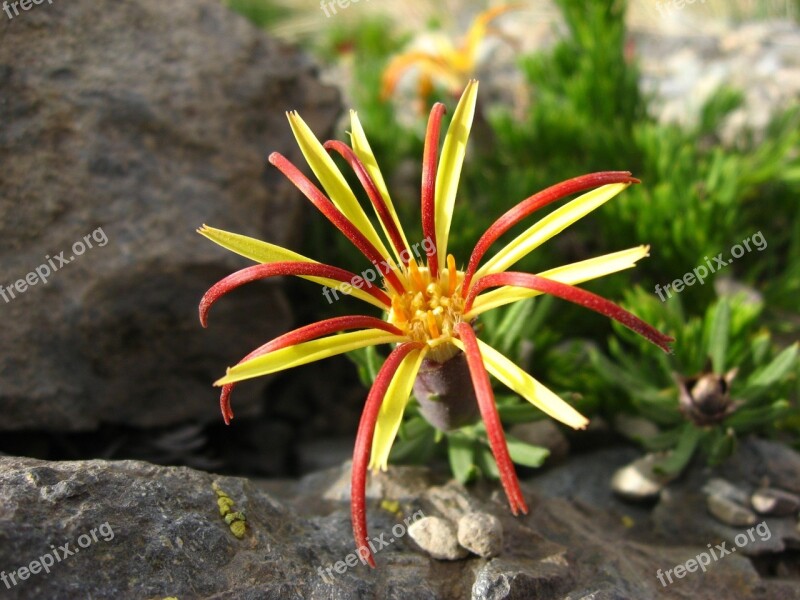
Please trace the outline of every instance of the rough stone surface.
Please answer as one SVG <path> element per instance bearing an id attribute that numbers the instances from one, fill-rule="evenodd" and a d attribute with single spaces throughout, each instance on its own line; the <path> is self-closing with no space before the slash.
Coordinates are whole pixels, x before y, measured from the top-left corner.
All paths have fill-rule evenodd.
<path id="1" fill-rule="evenodd" d="M 331 127 L 339 108 L 337 91 L 320 85 L 309 62 L 295 51 L 278 44 L 215 0 L 106 2 L 101 10 L 90 0 L 39 6 L 4 24 L 0 49 L 0 164 L 0 286 L 12 285 L 64 250 L 64 259 L 76 259 L 7 303 L 0 299 L 3 334 L 0 338 L 1 401 L 4 409 L 0 429 L 83 430 L 105 421 L 145 426 L 191 419 L 217 418 L 216 393 L 209 384 L 251 349 L 285 328 L 291 318 L 288 304 L 276 284 L 255 285 L 231 296 L 212 312 L 209 331 L 199 328 L 196 306 L 204 290 L 221 277 L 250 264 L 197 235 L 194 229 L 204 223 L 285 244 L 298 235 L 303 204 L 293 187 L 264 163 L 270 150 L 298 156 L 283 110 L 298 109 L 321 136 Z M 79 255 L 72 245 L 101 227 L 108 241 Z M 263 383 L 242 387 L 235 400 L 239 411 L 263 389 Z"/>
<path id="2" fill-rule="evenodd" d="M 428 553 L 432 558 L 443 560 L 458 560 L 468 555 L 466 549 L 459 546 L 456 530 L 452 523 L 443 518 L 434 516 L 427 516 L 416 521 L 409 526 L 408 533 L 421 549 Z"/>
<path id="3" fill-rule="evenodd" d="M 788 19 L 704 28 L 692 31 L 685 26 L 666 35 L 656 36 L 645 32 L 634 34 L 637 52 L 642 62 L 642 90 L 654 97 L 654 111 L 660 122 L 697 123 L 702 106 L 718 88 L 724 85 L 743 91 L 744 104 L 728 116 L 720 133 L 725 143 L 734 143 L 744 126 L 753 129 L 760 135 L 775 114 L 793 104 L 800 93 L 800 61 L 797 50 L 800 39 L 800 26 Z"/>
<path id="4" fill-rule="evenodd" d="M 502 524 L 498 518 L 491 514 L 483 512 L 473 512 L 465 515 L 459 520 L 457 532 L 459 544 L 474 554 L 486 558 L 494 557 L 501 553 L 503 546 L 503 533 Z"/>
<path id="5" fill-rule="evenodd" d="M 470 507 L 495 516 L 502 524 L 505 539 L 503 555 L 490 559 L 474 557 L 456 561 L 437 561 L 418 549 L 408 535 L 396 536 L 397 526 L 415 514 L 443 518 L 436 507 L 444 489 L 456 489 L 425 468 L 393 468 L 375 477 L 375 489 L 393 491 L 383 499 L 405 498 L 390 510 L 376 496 L 367 502 L 370 539 L 394 539 L 376 553 L 377 570 L 347 558 L 354 550 L 348 502 L 327 493 L 350 475 L 348 465 L 311 475 L 298 482 L 252 482 L 180 468 L 156 467 L 145 463 L 96 461 L 56 463 L 0 456 L 0 569 L 10 574 L 50 551 L 51 545 L 75 547 L 94 528 L 101 536 L 51 568 L 50 574 L 35 574 L 3 593 L 10 598 L 167 598 L 332 598 L 515 599 L 648 598 L 774 600 L 799 600 L 797 559 L 783 551 L 793 546 L 779 526 L 783 520 L 794 531 L 795 518 L 766 520 L 773 535 L 769 542 L 748 544 L 719 560 L 705 573 L 689 573 L 664 589 L 656 577 L 657 571 L 671 569 L 707 550 L 707 543 L 735 542 L 719 532 L 726 529 L 704 511 L 702 486 L 709 476 L 701 470 L 669 485 L 655 511 L 627 505 L 610 493 L 609 480 L 614 470 L 630 461 L 630 449 L 608 449 L 574 457 L 570 462 L 523 483 L 523 493 L 530 510 L 528 516 L 512 517 L 496 482 L 486 482 L 469 488 Z M 220 515 L 212 483 L 216 482 L 232 500 L 236 510 L 246 513 L 247 533 L 238 541 Z M 788 467 L 774 462 L 757 467 L 768 475 Z M 749 472 L 757 465 L 740 463 L 737 468 Z M 711 474 L 735 481 L 730 472 Z"/>

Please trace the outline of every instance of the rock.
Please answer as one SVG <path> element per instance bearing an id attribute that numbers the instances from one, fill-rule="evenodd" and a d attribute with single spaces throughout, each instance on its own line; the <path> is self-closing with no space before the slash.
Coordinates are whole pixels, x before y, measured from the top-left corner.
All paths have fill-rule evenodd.
<path id="1" fill-rule="evenodd" d="M 754 493 L 751 498 L 751 506 L 760 514 L 779 516 L 785 516 L 795 514 L 800 510 L 800 499 L 797 495 L 773 488 L 761 488 Z"/>
<path id="2" fill-rule="evenodd" d="M 737 486 L 722 478 L 712 478 L 703 486 L 702 491 L 707 495 L 712 495 L 726 498 L 734 502 L 743 506 L 749 505 L 749 500 L 750 496 L 748 491 L 739 486 Z"/>
<path id="3" fill-rule="evenodd" d="M 540 598 L 554 598 L 559 597 L 558 592 L 569 579 L 569 569 L 565 562 L 561 564 L 547 561 L 539 561 L 531 565 L 526 562 L 498 558 L 492 560 L 478 571 L 472 590 L 471 600 L 494 600 Z"/>
<path id="4" fill-rule="evenodd" d="M 419 506 L 429 507 L 424 491 L 400 503 L 403 516 L 382 509 L 378 498 L 368 501 L 369 537 L 375 541 L 377 570 L 361 564 L 355 553 L 348 501 L 322 501 L 322 491 L 333 481 L 349 475 L 349 467 L 304 478 L 300 485 L 272 482 L 268 485 L 181 468 L 159 467 L 136 461 L 48 462 L 24 458 L 0 457 L 0 562 L 6 575 L 15 573 L 16 583 L 3 591 L 8 598 L 189 598 L 208 597 L 231 598 L 467 598 L 482 599 L 545 598 L 649 598 L 665 594 L 654 573 L 678 565 L 706 550 L 708 541 L 721 538 L 704 531 L 701 543 L 677 545 L 653 534 L 652 529 L 626 529 L 613 510 L 566 496 L 540 496 L 523 483 L 531 510 L 527 516 L 514 517 L 493 497 L 497 483 L 470 489 L 470 501 L 479 511 L 493 513 L 502 523 L 505 542 L 501 558 L 439 561 L 420 551 L 408 538 L 404 523 L 415 521 Z M 708 584 L 685 582 L 696 600 L 790 598 L 788 583 L 796 587 L 796 577 L 789 574 L 782 580 L 761 577 L 744 553 L 757 544 L 749 542 L 740 551 L 714 563 Z M 587 453 L 551 470 L 551 481 L 574 481 L 572 492 L 578 498 L 608 491 L 580 476 L 557 473 L 578 466 L 578 473 L 606 470 L 606 480 L 613 465 L 602 465 L 612 457 L 625 460 L 625 453 Z M 19 580 L 18 570 L 66 543 L 80 551 L 44 572 Z M 214 482 L 245 518 L 244 536 L 240 541 L 221 515 Z M 407 478 L 408 473 L 392 468 L 382 475 L 385 488 L 405 488 L 393 475 Z M 439 482 L 429 469 L 416 469 L 416 478 L 430 488 Z M 779 536 L 778 519 L 771 519 L 772 541 Z M 281 500 L 266 490 L 279 488 Z"/>
<path id="5" fill-rule="evenodd" d="M 650 438 L 660 433 L 658 427 L 651 421 L 642 417 L 622 413 L 618 413 L 614 419 L 614 428 L 621 434 L 630 439 L 637 441 Z"/>
<path id="6" fill-rule="evenodd" d="M 753 512 L 741 505 L 726 497 L 712 494 L 707 499 L 707 506 L 709 511 L 714 517 L 727 524 L 736 527 L 743 527 L 753 525 L 757 522 L 756 516 Z"/>
<path id="7" fill-rule="evenodd" d="M 648 454 L 619 469 L 614 473 L 611 483 L 612 490 L 626 500 L 635 501 L 647 501 L 656 498 L 667 484 L 674 479 L 676 475 L 661 475 L 654 472 L 653 467 L 662 457 L 655 454 Z"/>
<path id="8" fill-rule="evenodd" d="M 21 285 L 14 298 L 0 299 L 4 328 L 0 341 L 1 401 L 5 411 L 0 430 L 87 430 L 105 422 L 147 427 L 191 420 L 219 419 L 218 392 L 210 383 L 253 348 L 286 329 L 292 320 L 289 304 L 276 284 L 254 284 L 231 295 L 212 311 L 208 331 L 198 324 L 197 304 L 204 291 L 218 279 L 251 263 L 202 238 L 194 230 L 203 223 L 286 245 L 299 238 L 304 205 L 298 192 L 273 169 L 265 170 L 266 156 L 273 150 L 299 155 L 283 110 L 298 109 L 321 137 L 332 125 L 339 110 L 337 91 L 319 85 L 313 68 L 302 55 L 275 42 L 216 0 L 112 2 L 101 10 L 90 0 L 40 5 L 7 23 L 0 49 L 1 121 L 0 138 L 0 286 Z M 237 390 L 233 405 L 240 415 L 262 395 L 264 381 Z"/>
<path id="9" fill-rule="evenodd" d="M 503 551 L 503 529 L 500 520 L 492 514 L 481 512 L 473 512 L 463 516 L 458 522 L 457 535 L 459 544 L 474 554 L 486 558 L 497 556 Z"/>
<path id="10" fill-rule="evenodd" d="M 442 486 L 435 486 L 430 488 L 423 494 L 426 501 L 430 506 L 432 510 L 453 523 L 458 523 L 462 516 L 471 512 L 480 509 L 474 501 L 463 485 L 456 481 L 451 481 Z"/>
<path id="11" fill-rule="evenodd" d="M 737 496 L 741 501 L 741 491 L 747 492 L 743 503 L 734 501 L 740 507 L 750 506 L 750 493 L 763 481 L 781 481 L 780 487 L 789 482 L 793 464 L 800 458 L 800 454 L 778 443 L 745 437 L 737 447 L 736 453 L 726 462 L 710 470 L 700 463 L 687 469 L 681 478 L 670 486 L 661 496 L 651 515 L 654 530 L 667 539 L 680 544 L 690 543 L 705 546 L 711 540 L 723 540 L 731 547 L 736 546 L 739 553 L 750 557 L 769 557 L 764 560 L 770 560 L 789 549 L 800 547 L 800 533 L 796 530 L 794 517 L 769 517 L 748 528 L 753 533 L 742 546 L 736 542 L 742 542 L 743 529 L 723 522 L 711 514 L 707 506 L 709 497 L 702 489 L 724 491 L 724 486 L 708 487 L 715 480 L 721 480 L 725 483 L 736 482 Z"/>
<path id="12" fill-rule="evenodd" d="M 742 106 L 732 111 L 724 121 L 718 133 L 725 145 L 736 145 L 745 129 L 753 129 L 757 141 L 762 138 L 772 117 L 791 106 L 800 91 L 800 81 L 796 48 L 800 41 L 800 26 L 791 19 L 778 19 L 770 21 L 706 27 L 687 34 L 685 28 L 661 35 L 653 35 L 650 28 L 634 30 L 632 34 L 641 64 L 641 87 L 643 92 L 652 96 L 654 116 L 663 123 L 697 124 L 704 105 L 722 84 L 742 91 L 744 101 Z"/>
<path id="13" fill-rule="evenodd" d="M 413 522 L 408 529 L 408 533 L 418 546 L 434 558 L 442 560 L 457 560 L 467 556 L 467 551 L 459 545 L 456 530 L 450 522 L 440 517 L 428 516 Z"/>
<path id="14" fill-rule="evenodd" d="M 550 419 L 546 419 L 538 421 L 514 425 L 509 429 L 509 434 L 526 443 L 547 448 L 550 452 L 545 464 L 551 465 L 565 460 L 569 454 L 570 446 L 566 437 L 559 427 Z"/>

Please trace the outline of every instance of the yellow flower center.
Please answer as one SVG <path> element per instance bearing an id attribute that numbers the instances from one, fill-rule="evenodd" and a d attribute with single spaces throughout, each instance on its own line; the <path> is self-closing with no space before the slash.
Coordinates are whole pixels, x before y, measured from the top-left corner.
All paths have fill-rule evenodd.
<path id="1" fill-rule="evenodd" d="M 454 256 L 448 255 L 447 268 L 439 270 L 439 276 L 434 278 L 427 267 L 418 267 L 412 257 L 408 266 L 406 291 L 401 294 L 389 290 L 392 303 L 388 321 L 403 331 L 406 336 L 414 341 L 426 343 L 429 347 L 428 358 L 442 363 L 456 355 L 459 349 L 451 343 L 456 325 L 463 320 L 464 300 L 461 296 L 461 285 L 465 273 L 456 270 Z"/>

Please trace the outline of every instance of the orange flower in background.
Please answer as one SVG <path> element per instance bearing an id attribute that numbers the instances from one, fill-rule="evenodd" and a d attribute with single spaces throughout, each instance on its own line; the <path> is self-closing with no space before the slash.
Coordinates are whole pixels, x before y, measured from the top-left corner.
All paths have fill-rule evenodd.
<path id="1" fill-rule="evenodd" d="M 411 69 L 418 69 L 417 94 L 423 106 L 428 107 L 427 101 L 436 84 L 442 86 L 455 96 L 463 90 L 469 79 L 475 75 L 480 45 L 490 31 L 489 25 L 491 21 L 511 10 L 519 9 L 521 5 L 502 5 L 482 12 L 475 18 L 462 43 L 457 47 L 446 37 L 435 38 L 436 49 L 432 51 L 420 50 L 412 50 L 396 55 L 389 63 L 383 74 L 382 80 L 381 97 L 384 101 L 394 93 L 402 76 Z"/>
<path id="2" fill-rule="evenodd" d="M 534 274 L 508 271 L 519 259 L 638 181 L 625 171 L 599 172 L 577 177 L 547 188 L 516 205 L 494 222 L 481 237 L 463 269 L 447 251 L 454 204 L 477 99 L 478 82 L 470 81 L 463 93 L 439 153 L 440 126 L 446 107 L 437 103 L 431 110 L 424 146 L 421 191 L 422 230 L 426 240 L 426 264 L 416 264 L 383 178 L 356 113 L 351 110 L 351 146 L 335 140 L 321 144 L 297 113 L 288 113 L 289 122 L 306 161 L 326 192 L 322 191 L 283 156 L 275 152 L 268 158 L 364 255 L 380 273 L 380 283 L 265 242 L 205 226 L 198 231 L 220 245 L 259 263 L 224 278 L 209 290 L 200 302 L 200 321 L 205 327 L 209 309 L 220 297 L 246 283 L 270 277 L 294 275 L 335 289 L 348 282 L 349 294 L 383 311 L 382 318 L 366 315 L 343 316 L 320 321 L 291 331 L 254 350 L 215 384 L 222 386 L 220 405 L 226 424 L 233 418 L 229 397 L 235 383 L 370 346 L 389 343 L 392 348 L 369 391 L 357 433 L 352 466 L 351 507 L 354 536 L 360 554 L 374 567 L 374 559 L 368 546 L 365 495 L 367 469 L 387 469 L 389 454 L 422 364 L 443 364 L 457 357 L 465 359 L 474 394 L 513 514 L 528 512 L 509 453 L 490 382 L 490 374 L 548 415 L 578 430 L 589 423 L 585 417 L 498 351 L 478 339 L 472 326 L 482 312 L 541 294 L 551 294 L 614 319 L 667 351 L 672 339 L 610 301 L 574 286 L 576 284 L 630 268 L 648 254 L 648 247 L 640 246 Z M 569 195 L 586 192 L 529 227 L 481 265 L 485 253 L 505 233 L 535 211 Z M 375 228 L 329 153 L 339 154 L 354 171 L 372 205 L 383 234 Z"/>

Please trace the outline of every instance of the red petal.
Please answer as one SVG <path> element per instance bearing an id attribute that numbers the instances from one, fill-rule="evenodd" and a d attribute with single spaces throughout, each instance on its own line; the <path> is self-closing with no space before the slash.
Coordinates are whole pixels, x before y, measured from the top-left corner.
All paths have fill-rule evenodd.
<path id="1" fill-rule="evenodd" d="M 217 300 L 231 291 L 249 282 L 276 276 L 305 276 L 324 277 L 343 282 L 350 282 L 357 276 L 349 271 L 325 264 L 300 261 L 287 261 L 282 262 L 259 264 L 238 271 L 226 277 L 218 282 L 208 290 L 200 301 L 199 314 L 202 326 L 206 328 L 208 311 Z M 364 280 L 367 286 L 364 290 L 387 306 L 391 307 L 391 300 L 384 291 Z"/>
<path id="2" fill-rule="evenodd" d="M 381 329 L 393 334 L 402 335 L 401 331 L 389 323 L 375 317 L 354 315 L 337 317 L 317 322 L 297 329 L 282 335 L 259 347 L 240 360 L 238 364 L 284 348 L 348 329 L 367 329 L 374 328 Z M 233 414 L 230 404 L 230 397 L 236 383 L 223 385 L 221 393 L 220 402 L 221 411 L 226 424 L 230 424 Z"/>
<path id="3" fill-rule="evenodd" d="M 389 355 L 378 373 L 367 398 L 359 424 L 354 450 L 351 479 L 351 517 L 358 556 L 367 561 L 371 567 L 376 567 L 369 543 L 366 516 L 366 483 L 367 469 L 378 415 L 387 390 L 402 360 L 413 350 L 422 348 L 425 344 L 414 342 L 408 342 L 397 347 Z"/>
<path id="4" fill-rule="evenodd" d="M 424 146 L 421 194 L 421 210 L 423 237 L 431 240 L 433 249 L 428 253 L 428 262 L 431 274 L 434 278 L 438 276 L 438 259 L 436 253 L 437 246 L 435 224 L 435 186 L 437 169 L 441 120 L 446 111 L 445 105 L 441 103 L 435 103 L 431 110 L 428 122 Z"/>
<path id="5" fill-rule="evenodd" d="M 569 195 L 604 185 L 615 183 L 640 183 L 627 171 L 609 171 L 589 174 L 573 178 L 554 185 L 533 195 L 510 209 L 492 224 L 484 233 L 477 243 L 470 258 L 465 275 L 462 288 L 462 295 L 466 297 L 473 277 L 480 261 L 488 249 L 497 239 L 527 216 L 551 203 Z"/>
<path id="6" fill-rule="evenodd" d="M 278 168 L 312 203 L 337 228 L 362 252 L 367 259 L 378 265 L 388 257 L 383 257 L 374 246 L 351 221 L 349 221 L 339 209 L 304 175 L 287 159 L 279 153 L 273 152 L 269 157 L 269 162 Z M 386 272 L 381 267 L 377 268 L 381 274 L 398 293 L 405 292 L 403 286 L 394 270 L 390 269 Z"/>
<path id="7" fill-rule="evenodd" d="M 488 374 L 485 368 L 474 331 L 469 324 L 462 322 L 455 326 L 455 331 L 464 345 L 466 358 L 481 414 L 486 427 L 489 443 L 500 473 L 501 481 L 509 501 L 512 513 L 516 515 L 520 512 L 527 515 L 528 509 L 522 494 L 513 464 L 509 454 L 502 426 L 496 405 Z"/>
<path id="8" fill-rule="evenodd" d="M 476 295 L 490 287 L 507 286 L 524 287 L 561 298 L 580 305 L 613 319 L 649 340 L 667 353 L 671 352 L 669 345 L 675 339 L 660 332 L 650 325 L 611 301 L 577 287 L 552 280 L 532 274 L 515 272 L 506 272 L 484 276 L 477 280 L 470 291 L 466 304 L 465 312 L 469 312 Z"/>
<path id="9" fill-rule="evenodd" d="M 388 233 L 391 241 L 401 258 L 405 256 L 403 252 L 406 248 L 404 241 L 375 183 L 367 171 L 364 165 L 352 149 L 341 141 L 331 140 L 323 145 L 325 149 L 337 151 L 351 166 L 368 195 Z M 405 265 L 408 259 L 403 259 Z"/>

